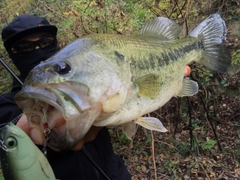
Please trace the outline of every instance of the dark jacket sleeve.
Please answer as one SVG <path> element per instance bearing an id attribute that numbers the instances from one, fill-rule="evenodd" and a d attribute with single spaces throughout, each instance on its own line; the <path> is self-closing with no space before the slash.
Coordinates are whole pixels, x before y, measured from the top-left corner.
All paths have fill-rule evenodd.
<path id="1" fill-rule="evenodd" d="M 14 100 L 14 95 L 15 97 L 16 92 L 12 92 L 8 93 L 5 94 L 1 95 L 0 96 L 0 124 L 1 124 L 5 123 L 10 122 L 19 116 L 22 112 L 22 111 L 17 105 Z"/>
<path id="2" fill-rule="evenodd" d="M 107 180 L 93 165 L 86 157 L 82 151 L 83 150 L 77 151 L 66 151 L 56 152 L 49 148 L 48 148 L 48 160 L 52 167 L 54 172 L 57 179 L 66 180 Z M 114 153 L 111 142 L 110 135 L 107 128 L 101 129 L 96 138 L 92 141 L 85 144 L 83 148 L 85 152 L 94 162 L 96 164 L 101 168 L 101 170 L 107 174 L 111 180 L 131 180 L 131 176 L 126 167 L 123 160 L 119 156 Z M 38 147 L 42 150 L 42 145 Z"/>

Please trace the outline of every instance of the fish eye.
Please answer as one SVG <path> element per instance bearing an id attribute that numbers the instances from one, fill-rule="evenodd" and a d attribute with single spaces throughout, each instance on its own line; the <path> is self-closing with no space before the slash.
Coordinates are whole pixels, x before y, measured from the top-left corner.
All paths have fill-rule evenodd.
<path id="1" fill-rule="evenodd" d="M 12 148 L 16 147 L 17 143 L 17 142 L 16 138 L 10 136 L 10 137 L 7 138 L 5 144 L 7 148 Z"/>
<path id="2" fill-rule="evenodd" d="M 59 63 L 58 63 L 54 65 L 54 69 L 58 74 L 63 75 L 69 73 L 69 72 L 71 69 L 70 65 L 65 62 L 61 62 Z"/>

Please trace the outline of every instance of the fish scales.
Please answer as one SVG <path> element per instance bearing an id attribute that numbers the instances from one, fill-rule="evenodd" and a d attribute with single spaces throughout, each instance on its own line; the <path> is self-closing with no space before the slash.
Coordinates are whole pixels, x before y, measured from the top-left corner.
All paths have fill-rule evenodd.
<path id="1" fill-rule="evenodd" d="M 92 125 L 97 126 L 104 126 L 121 125 L 126 135 L 130 138 L 134 135 L 136 128 L 136 124 L 140 125 L 150 130 L 155 130 L 161 132 L 167 131 L 159 119 L 152 117 L 145 117 L 144 115 L 158 109 L 168 102 L 173 97 L 192 96 L 198 92 L 198 84 L 188 78 L 184 78 L 184 70 L 186 65 L 192 62 L 197 62 L 213 70 L 220 72 L 226 72 L 228 67 L 231 63 L 231 56 L 224 44 L 226 37 L 226 26 L 219 14 L 213 14 L 207 18 L 201 23 L 185 38 L 178 38 L 181 28 L 173 21 L 167 18 L 161 17 L 148 21 L 137 36 L 128 36 L 112 34 L 94 34 L 81 38 L 70 44 L 58 53 L 49 59 L 41 63 L 31 71 L 25 82 L 21 91 L 16 95 L 15 100 L 24 112 L 32 112 L 31 116 L 28 115 L 30 122 L 34 112 L 33 103 L 37 107 L 44 103 L 50 106 L 46 106 L 48 114 L 48 123 L 51 130 L 51 137 L 48 143 L 59 149 L 70 149 L 85 135 Z M 41 117 L 37 120 L 35 115 L 35 122 L 43 123 Z"/>
<path id="2" fill-rule="evenodd" d="M 144 38 L 140 39 L 137 37 L 131 37 L 119 35 L 120 36 L 112 35 L 107 35 L 103 34 L 95 36 L 97 35 L 90 36 L 94 41 L 95 39 L 97 44 L 99 40 L 102 45 L 108 47 L 117 49 L 121 53 L 125 55 L 129 60 L 131 68 L 134 75 L 134 69 L 142 69 L 140 70 L 148 69 L 152 70 L 156 69 L 157 71 L 162 68 L 162 66 L 168 65 L 170 63 L 176 61 L 181 61 L 178 59 L 188 55 L 186 54 L 191 52 L 196 50 L 201 51 L 203 50 L 203 46 L 201 41 L 195 38 L 189 37 L 185 39 L 177 40 L 176 44 L 172 43 L 166 43 L 164 44 L 160 41 L 156 41 L 155 37 L 150 37 L 146 43 Z M 193 60 L 185 60 L 186 65 Z M 136 38 L 138 40 L 136 43 Z"/>

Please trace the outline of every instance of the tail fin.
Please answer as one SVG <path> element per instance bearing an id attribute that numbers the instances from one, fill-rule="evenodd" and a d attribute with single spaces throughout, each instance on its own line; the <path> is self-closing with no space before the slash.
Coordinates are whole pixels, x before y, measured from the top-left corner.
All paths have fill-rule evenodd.
<path id="1" fill-rule="evenodd" d="M 220 16 L 218 13 L 212 15 L 207 18 L 196 27 L 189 35 L 190 36 L 202 39 L 204 51 L 204 58 L 198 63 L 200 63 L 213 70 L 220 72 L 226 72 L 231 63 L 231 55 L 227 48 L 225 47 L 224 42 L 226 40 L 227 30 L 225 22 Z"/>

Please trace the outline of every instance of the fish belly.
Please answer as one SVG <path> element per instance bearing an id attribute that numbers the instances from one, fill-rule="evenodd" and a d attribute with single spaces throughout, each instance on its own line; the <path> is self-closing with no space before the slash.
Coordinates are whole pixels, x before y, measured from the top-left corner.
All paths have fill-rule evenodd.
<path id="1" fill-rule="evenodd" d="M 183 75 L 182 77 L 180 74 L 180 76 L 173 79 L 168 83 L 166 82 L 163 86 L 156 99 L 152 99 L 145 97 L 138 96 L 138 88 L 134 89 L 133 90 L 131 95 L 127 102 L 122 107 L 109 117 L 105 119 L 100 121 L 96 121 L 94 125 L 99 126 L 111 126 L 120 125 L 133 121 L 142 116 L 146 114 L 154 111 L 160 108 L 164 105 L 174 96 L 181 90 L 182 86 Z"/>

